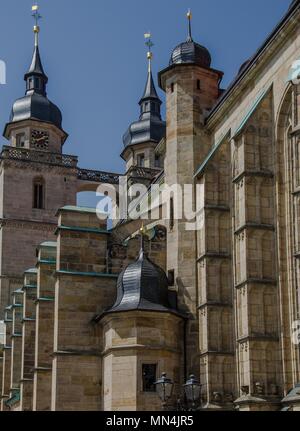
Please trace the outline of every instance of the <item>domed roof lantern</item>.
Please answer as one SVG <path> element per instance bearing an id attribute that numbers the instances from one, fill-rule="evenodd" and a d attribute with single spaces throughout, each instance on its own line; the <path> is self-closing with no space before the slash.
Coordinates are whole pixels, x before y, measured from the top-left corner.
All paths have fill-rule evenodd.
<path id="1" fill-rule="evenodd" d="M 150 33 L 146 33 L 144 37 L 148 39 L 146 43 L 148 47 L 147 57 L 148 61 L 148 70 L 146 83 L 143 95 L 139 102 L 140 108 L 140 113 L 139 120 L 132 122 L 123 137 L 124 150 L 121 156 L 123 157 L 124 153 L 128 147 L 132 147 L 134 145 L 148 142 L 159 143 L 166 133 L 166 123 L 162 120 L 161 113 L 161 107 L 162 103 L 157 93 L 153 79 L 152 68 L 152 62 L 153 54 L 151 49 L 153 45 Z"/>
<path id="2" fill-rule="evenodd" d="M 119 277 L 117 285 L 117 298 L 115 304 L 106 313 L 140 310 L 147 311 L 170 312 L 180 314 L 170 305 L 169 298 L 168 280 L 164 270 L 157 265 L 148 258 L 144 250 L 144 227 L 141 230 L 141 247 L 138 259 L 133 263 L 127 266 L 122 272 Z"/>
<path id="3" fill-rule="evenodd" d="M 203 46 L 193 41 L 191 24 L 192 16 L 190 9 L 187 14 L 188 22 L 188 36 L 186 41 L 176 46 L 171 55 L 169 66 L 176 64 L 184 64 L 193 63 L 200 66 L 204 68 L 210 68 L 211 64 L 211 56 L 208 50 Z"/>
<path id="4" fill-rule="evenodd" d="M 39 50 L 39 38 L 40 28 L 38 24 L 41 17 L 38 6 L 34 5 L 32 8 L 35 24 L 33 29 L 34 33 L 34 49 L 31 64 L 28 71 L 24 76 L 24 80 L 26 81 L 26 91 L 25 96 L 15 101 L 13 105 L 10 117 L 10 123 L 5 127 L 4 136 L 8 138 L 8 125 L 21 121 L 31 119 L 52 124 L 62 130 L 62 115 L 60 109 L 47 98 L 46 86 L 48 81 L 48 78 L 44 71 Z M 64 131 L 65 137 L 66 140 L 67 135 Z"/>

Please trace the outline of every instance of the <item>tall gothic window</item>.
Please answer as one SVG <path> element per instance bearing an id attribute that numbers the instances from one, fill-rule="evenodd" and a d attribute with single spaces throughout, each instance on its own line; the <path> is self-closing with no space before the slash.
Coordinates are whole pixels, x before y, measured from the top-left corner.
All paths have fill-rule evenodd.
<path id="1" fill-rule="evenodd" d="M 42 178 L 38 178 L 34 180 L 33 187 L 33 208 L 36 209 L 44 209 L 45 191 L 45 186 L 44 181 Z"/>

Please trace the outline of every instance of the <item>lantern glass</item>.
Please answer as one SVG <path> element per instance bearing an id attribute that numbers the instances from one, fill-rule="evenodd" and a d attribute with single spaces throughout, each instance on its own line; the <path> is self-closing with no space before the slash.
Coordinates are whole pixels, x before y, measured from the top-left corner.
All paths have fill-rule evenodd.
<path id="1" fill-rule="evenodd" d="M 164 404 L 167 400 L 171 398 L 173 390 L 174 385 L 171 379 L 167 378 L 167 377 L 166 373 L 163 373 L 161 377 L 155 384 L 157 392 L 161 400 Z"/>
<path id="2" fill-rule="evenodd" d="M 189 379 L 184 386 L 185 393 L 186 397 L 189 402 L 195 403 L 200 400 L 201 388 L 200 382 L 196 379 L 194 375 L 191 375 Z"/>

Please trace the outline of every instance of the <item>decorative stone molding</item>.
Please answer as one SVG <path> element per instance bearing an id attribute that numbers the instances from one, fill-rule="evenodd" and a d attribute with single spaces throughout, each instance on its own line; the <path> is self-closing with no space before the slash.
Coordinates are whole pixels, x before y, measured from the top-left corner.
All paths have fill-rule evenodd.
<path id="1" fill-rule="evenodd" d="M 78 169 L 77 172 L 77 176 L 78 180 L 84 181 L 95 182 L 100 184 L 103 183 L 116 185 L 119 184 L 119 179 L 121 175 L 112 173 L 98 171 L 85 169 Z"/>
<path id="2" fill-rule="evenodd" d="M 53 232 L 54 234 L 55 228 L 56 226 L 57 228 L 57 224 L 49 222 L 42 222 L 30 220 L 5 219 L 0 219 L 0 228 L 5 227 L 9 228 L 10 229 L 19 229 L 30 228 L 31 230 L 35 230 L 49 232 Z"/>
<path id="3" fill-rule="evenodd" d="M 4 146 L 1 153 L 0 158 L 2 160 L 13 160 L 25 162 L 38 163 L 61 166 L 69 168 L 73 168 L 77 166 L 78 160 L 77 156 L 68 155 L 57 153 L 52 153 L 44 151 L 40 151 L 14 147 Z"/>

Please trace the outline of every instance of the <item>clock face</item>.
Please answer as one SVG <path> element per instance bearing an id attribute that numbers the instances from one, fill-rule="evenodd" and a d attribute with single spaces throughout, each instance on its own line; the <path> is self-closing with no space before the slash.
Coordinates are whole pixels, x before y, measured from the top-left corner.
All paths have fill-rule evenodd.
<path id="1" fill-rule="evenodd" d="M 47 149 L 49 144 L 49 135 L 48 133 L 44 131 L 32 130 L 31 135 L 31 145 L 38 149 Z"/>

